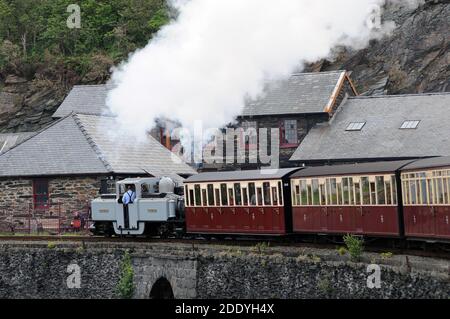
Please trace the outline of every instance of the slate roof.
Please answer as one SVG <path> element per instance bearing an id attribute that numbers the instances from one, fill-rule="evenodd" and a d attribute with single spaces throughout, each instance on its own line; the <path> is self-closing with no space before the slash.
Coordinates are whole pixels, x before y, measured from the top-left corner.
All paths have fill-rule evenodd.
<path id="1" fill-rule="evenodd" d="M 400 95 L 368 97 L 351 97 L 341 106 L 329 122 L 317 125 L 310 131 L 294 153 L 290 160 L 304 161 L 319 160 L 348 159 L 412 158 L 450 155 L 450 93 Z M 420 120 L 419 126 L 415 129 L 399 129 L 405 120 Z M 353 122 L 366 122 L 361 131 L 346 131 L 347 126 Z"/>
<path id="2" fill-rule="evenodd" d="M 0 134 L 0 154 L 4 153 L 5 152 L 16 145 L 20 143 L 34 134 L 36 134 L 32 132 L 24 132 L 20 133 L 10 133 Z"/>
<path id="3" fill-rule="evenodd" d="M 212 172 L 207 172 L 196 175 L 190 177 L 185 181 L 186 183 L 199 182 L 207 182 L 230 181 L 259 180 L 280 179 L 302 168 L 298 167 L 294 168 L 271 169 L 253 170 L 234 171 Z"/>
<path id="4" fill-rule="evenodd" d="M 74 86 L 60 106 L 52 116 L 52 117 L 57 118 L 65 117 L 71 113 L 79 113 L 99 115 L 110 115 L 105 103 L 108 91 L 111 87 L 106 84 L 104 85 L 78 85 Z"/>
<path id="5" fill-rule="evenodd" d="M 332 98 L 333 93 L 338 86 L 340 80 L 345 75 L 345 71 L 332 71 L 330 72 L 306 73 L 300 73 L 294 74 L 285 80 L 267 83 L 262 97 L 252 101 L 248 101 L 245 106 L 241 116 L 249 116 L 272 115 L 308 113 L 323 113 Z"/>
<path id="6" fill-rule="evenodd" d="M 404 167 L 404 171 L 405 170 L 426 169 L 429 168 L 450 167 L 450 156 L 447 156 L 443 157 L 438 157 L 423 159 L 415 161 L 408 165 Z"/>
<path id="7" fill-rule="evenodd" d="M 77 175 L 100 174 L 146 174 L 144 170 L 155 176 L 175 174 L 188 175 L 197 173 L 185 163 L 172 161 L 173 154 L 150 136 L 145 142 L 138 144 L 129 143 L 133 138 L 125 136 L 118 140 L 111 140 L 107 130 L 115 126 L 115 119 L 111 117 L 82 114 L 72 114 L 59 120 L 8 151 L 0 155 L 0 177 L 15 176 Z"/>
<path id="8" fill-rule="evenodd" d="M 321 176 L 337 176 L 341 175 L 364 174 L 387 173 L 393 173 L 408 164 L 412 162 L 412 160 L 403 160 L 401 161 L 387 161 L 364 163 L 355 164 L 335 165 L 318 166 L 314 167 L 308 167 L 295 173 L 290 177 L 294 178 L 308 177 Z"/>

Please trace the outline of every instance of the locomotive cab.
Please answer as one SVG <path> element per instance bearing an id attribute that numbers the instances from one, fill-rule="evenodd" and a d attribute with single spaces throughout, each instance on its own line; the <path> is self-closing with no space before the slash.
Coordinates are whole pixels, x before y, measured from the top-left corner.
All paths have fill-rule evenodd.
<path id="1" fill-rule="evenodd" d="M 116 194 L 104 195 L 92 201 L 92 217 L 94 221 L 94 233 L 110 235 L 114 234 L 121 235 L 142 235 L 145 233 L 155 233 L 161 235 L 168 234 L 176 229 L 176 226 L 184 221 L 184 216 L 182 204 L 183 200 L 182 196 L 176 195 L 174 191 L 176 185 L 174 181 L 166 176 L 161 178 L 135 178 L 122 180 L 116 183 Z M 123 204 L 123 196 L 130 187 L 135 194 L 134 200 L 126 205 Z"/>

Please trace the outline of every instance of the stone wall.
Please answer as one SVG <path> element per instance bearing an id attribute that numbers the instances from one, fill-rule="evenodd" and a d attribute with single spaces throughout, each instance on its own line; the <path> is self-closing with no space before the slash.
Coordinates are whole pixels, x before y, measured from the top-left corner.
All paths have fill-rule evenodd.
<path id="1" fill-rule="evenodd" d="M 366 269 L 371 262 L 363 263 L 355 263 L 344 260 L 331 262 L 316 256 L 301 255 L 296 257 L 289 257 L 278 255 L 243 255 L 210 256 L 199 259 L 198 296 L 202 298 L 262 298 L 291 299 L 331 298 L 335 299 L 356 298 L 448 298 L 450 291 L 450 284 L 448 275 L 446 279 L 434 277 L 431 272 L 411 272 L 401 266 L 381 265 L 381 277 L 380 287 L 368 288 L 367 283 L 368 276 L 374 273 Z"/>
<path id="2" fill-rule="evenodd" d="M 125 251 L 130 251 L 134 273 L 134 298 L 148 298 L 157 281 L 163 279 L 169 282 L 175 298 L 404 298 L 448 298 L 450 291 L 450 260 L 435 259 L 400 255 L 389 257 L 366 252 L 359 263 L 350 262 L 348 256 L 341 256 L 334 250 L 285 247 L 277 247 L 260 250 L 250 247 L 175 244 L 165 243 L 50 243 L 2 242 L 0 246 L 0 298 L 119 298 L 120 294 L 117 289 L 121 274 L 121 265 Z M 367 281 L 372 272 L 366 271 L 369 264 L 380 265 L 380 288 L 368 288 Z M 69 287 L 67 283 L 73 273 L 72 265 L 79 266 L 80 287 Z"/>
<path id="3" fill-rule="evenodd" d="M 113 298 L 118 297 L 116 286 L 120 278 L 120 265 L 124 252 L 123 250 L 93 249 L 85 250 L 80 244 L 62 248 L 54 247 L 52 243 L 47 243 L 32 247 L 17 245 L 0 245 L 0 298 Z M 81 277 L 80 288 L 69 288 L 66 281 L 73 282 L 68 277 L 76 271 L 70 265 L 78 265 Z"/>

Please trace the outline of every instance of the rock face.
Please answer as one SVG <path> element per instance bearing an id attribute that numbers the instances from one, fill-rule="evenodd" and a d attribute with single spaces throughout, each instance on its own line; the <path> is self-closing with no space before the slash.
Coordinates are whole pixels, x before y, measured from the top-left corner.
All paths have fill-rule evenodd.
<path id="1" fill-rule="evenodd" d="M 449 31 L 450 0 L 425 0 L 423 4 L 414 10 L 409 7 L 401 7 L 395 4 L 388 5 L 382 18 L 386 21 L 394 21 L 397 26 L 392 35 L 379 40 L 372 41 L 368 47 L 359 51 L 340 51 L 334 61 L 320 61 L 308 69 L 315 71 L 323 71 L 339 69 L 345 69 L 353 72 L 352 77 L 360 94 L 395 94 L 450 91 L 450 35 Z M 50 81 L 41 75 L 27 81 L 15 75 L 9 75 L 0 86 L 0 133 L 32 131 L 38 130 L 52 121 L 51 115 L 61 103 L 71 87 L 56 80 Z M 78 79 L 83 83 L 96 84 L 104 81 L 107 76 L 104 71 L 101 76 L 92 76 L 88 75 Z M 110 68 L 102 67 L 102 71 Z"/>
<path id="2" fill-rule="evenodd" d="M 2 89 L 0 85 L 0 132 L 23 132 L 36 131 L 50 123 L 52 120 L 51 116 L 56 109 L 61 104 L 68 90 L 57 84 L 49 81 L 37 80 L 29 81 L 14 75 L 9 75 L 5 81 Z"/>
<path id="3" fill-rule="evenodd" d="M 372 94 L 396 94 L 450 91 L 450 35 L 449 31 L 450 0 L 431 0 L 416 9 L 391 5 L 387 7 L 383 17 L 384 21 L 394 21 L 396 25 L 392 35 L 377 41 L 372 41 L 368 47 L 356 52 L 341 52 L 336 60 L 331 62 L 324 61 L 320 70 L 345 69 L 353 72 L 351 76 L 357 87 L 359 93 Z"/>

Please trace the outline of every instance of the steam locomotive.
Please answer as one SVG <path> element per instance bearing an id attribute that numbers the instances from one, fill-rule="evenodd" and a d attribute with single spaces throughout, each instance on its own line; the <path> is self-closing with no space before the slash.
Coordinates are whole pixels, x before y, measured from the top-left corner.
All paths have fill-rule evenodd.
<path id="1" fill-rule="evenodd" d="M 450 157 L 437 157 L 428 159 L 378 162 L 310 167 L 300 167 L 271 170 L 267 169 L 242 171 L 208 172 L 192 176 L 185 180 L 183 185 L 178 186 L 168 177 L 127 179 L 117 183 L 116 195 L 104 195 L 92 201 L 92 214 L 95 234 L 114 235 L 157 235 L 162 237 L 195 234 L 206 236 L 250 236 L 327 235 L 353 234 L 373 238 L 399 238 L 403 239 L 450 242 Z M 133 185 L 136 191 L 136 200 L 125 209 L 121 199 L 128 185 Z"/>

